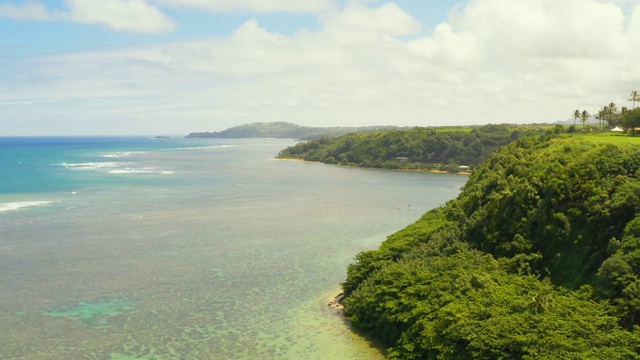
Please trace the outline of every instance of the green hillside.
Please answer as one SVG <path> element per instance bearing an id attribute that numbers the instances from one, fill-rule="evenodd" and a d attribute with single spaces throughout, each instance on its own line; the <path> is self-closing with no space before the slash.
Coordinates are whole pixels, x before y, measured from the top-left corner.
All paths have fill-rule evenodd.
<path id="1" fill-rule="evenodd" d="M 507 144 L 524 135 L 549 131 L 548 129 L 519 127 L 511 125 L 488 125 L 472 128 L 415 128 L 408 130 L 390 130 L 364 134 L 360 133 L 349 134 L 334 138 L 324 138 L 313 141 L 297 144 L 280 152 L 278 158 L 295 158 L 310 161 L 317 161 L 329 164 L 336 164 L 378 168 L 459 171 L 461 166 L 474 167 L 484 161 L 499 147 Z"/>
<path id="2" fill-rule="evenodd" d="M 495 152 L 472 174 L 458 198 L 425 214 L 419 221 L 390 236 L 377 250 L 362 252 L 348 268 L 343 286 L 345 311 L 355 326 L 386 342 L 389 347 L 388 357 L 395 359 L 638 359 L 640 352 L 640 174 L 640 145 L 631 138 L 599 141 L 593 136 L 563 137 L 547 134 L 521 138 Z"/>

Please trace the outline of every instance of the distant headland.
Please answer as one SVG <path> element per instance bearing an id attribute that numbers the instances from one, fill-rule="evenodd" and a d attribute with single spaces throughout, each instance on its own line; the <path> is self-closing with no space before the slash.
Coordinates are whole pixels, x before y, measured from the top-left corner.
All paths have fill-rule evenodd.
<path id="1" fill-rule="evenodd" d="M 286 138 L 302 140 L 312 140 L 324 137 L 334 137 L 355 132 L 362 133 L 386 130 L 410 129 L 394 126 L 377 126 L 355 127 L 308 127 L 286 122 L 271 122 L 267 123 L 259 122 L 232 127 L 219 132 L 193 132 L 186 136 L 186 138 Z"/>

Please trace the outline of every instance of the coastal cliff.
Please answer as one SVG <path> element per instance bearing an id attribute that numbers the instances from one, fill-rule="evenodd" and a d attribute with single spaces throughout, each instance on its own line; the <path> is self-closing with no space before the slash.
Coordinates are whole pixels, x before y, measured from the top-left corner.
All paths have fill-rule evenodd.
<path id="1" fill-rule="evenodd" d="M 361 252 L 347 270 L 347 277 L 342 286 L 345 312 L 355 326 L 388 344 L 388 357 L 394 359 L 547 359 L 568 358 L 633 359 L 640 353 L 640 162 L 640 146 L 607 138 L 573 137 L 547 134 L 522 138 L 498 150 L 476 168 L 458 198 L 427 213 L 415 223 L 392 235 L 376 250 Z"/>

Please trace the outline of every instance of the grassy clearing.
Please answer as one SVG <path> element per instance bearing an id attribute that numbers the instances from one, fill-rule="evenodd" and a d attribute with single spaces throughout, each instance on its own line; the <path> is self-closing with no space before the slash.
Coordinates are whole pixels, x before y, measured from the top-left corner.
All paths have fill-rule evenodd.
<path id="1" fill-rule="evenodd" d="M 438 127 L 432 128 L 437 132 L 441 132 L 439 133 L 446 132 L 459 132 L 470 133 L 473 129 L 477 127 L 478 126 L 440 126 L 442 127 Z"/>
<path id="2" fill-rule="evenodd" d="M 624 134 L 614 133 L 591 133 L 583 134 L 575 133 L 577 134 L 567 135 L 574 137 L 595 142 L 619 145 L 625 145 L 640 146 L 640 136 L 633 136 Z"/>

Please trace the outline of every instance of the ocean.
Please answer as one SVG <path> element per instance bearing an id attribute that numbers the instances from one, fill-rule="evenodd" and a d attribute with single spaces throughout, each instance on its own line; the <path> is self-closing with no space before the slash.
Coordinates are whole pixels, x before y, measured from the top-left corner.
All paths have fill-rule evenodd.
<path id="1" fill-rule="evenodd" d="M 0 359 L 383 359 L 381 346 L 352 330 L 339 312 L 328 305 L 328 299 L 338 291 L 348 265 L 359 251 L 376 248 L 389 235 L 418 219 L 423 213 L 456 197 L 467 178 L 460 175 L 362 169 L 273 159 L 280 150 L 296 142 L 282 139 L 161 139 L 141 137 L 16 137 L 0 139 Z"/>

